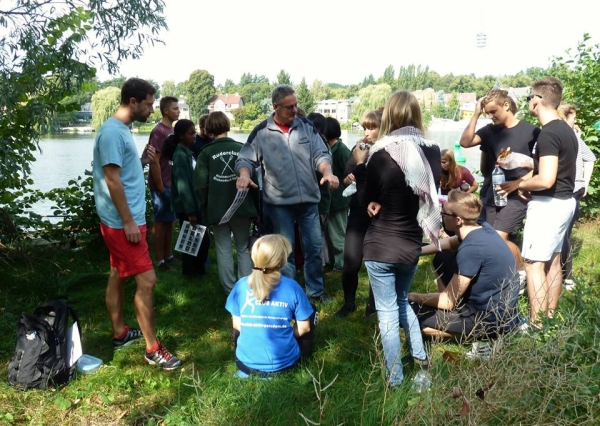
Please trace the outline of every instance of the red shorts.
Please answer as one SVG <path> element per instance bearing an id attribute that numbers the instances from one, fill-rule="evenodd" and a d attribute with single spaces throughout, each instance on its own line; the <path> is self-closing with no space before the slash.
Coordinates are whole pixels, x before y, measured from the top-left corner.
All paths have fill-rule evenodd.
<path id="1" fill-rule="evenodd" d="M 139 226 L 141 233 L 141 240 L 138 244 L 131 243 L 127 240 L 124 229 L 115 229 L 108 226 L 101 222 L 100 225 L 101 233 L 108 248 L 110 255 L 110 265 L 117 269 L 120 277 L 123 278 L 149 271 L 153 269 L 153 264 L 149 252 L 148 245 L 146 239 L 147 229 L 146 225 Z"/>

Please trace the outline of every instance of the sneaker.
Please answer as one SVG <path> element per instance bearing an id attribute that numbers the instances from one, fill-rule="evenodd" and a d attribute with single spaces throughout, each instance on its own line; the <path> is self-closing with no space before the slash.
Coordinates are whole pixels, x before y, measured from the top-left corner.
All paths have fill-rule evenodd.
<path id="1" fill-rule="evenodd" d="M 181 260 L 172 255 L 171 256 L 165 259 L 164 262 L 169 265 L 172 265 L 181 264 Z"/>
<path id="2" fill-rule="evenodd" d="M 182 362 L 179 358 L 171 354 L 162 344 L 163 343 L 158 342 L 158 350 L 148 353 L 147 351 L 145 354 L 145 362 L 151 365 L 159 365 L 163 370 L 167 371 L 171 371 L 176 369 L 181 366 Z"/>
<path id="3" fill-rule="evenodd" d="M 312 303 L 315 303 L 328 304 L 332 302 L 332 299 L 324 293 L 323 293 L 319 296 L 310 296 L 309 299 Z"/>
<path id="4" fill-rule="evenodd" d="M 488 341 L 477 341 L 472 343 L 471 350 L 465 354 L 465 357 L 470 360 L 474 360 L 477 359 L 486 361 L 491 359 L 495 351 L 496 340 L 492 342 Z"/>
<path id="5" fill-rule="evenodd" d="M 171 267 L 167 263 L 166 261 L 162 261 L 158 263 L 157 269 L 160 271 L 167 271 L 171 270 Z"/>
<path id="6" fill-rule="evenodd" d="M 125 333 L 124 337 L 120 338 L 113 338 L 113 346 L 117 349 L 131 345 L 136 340 L 143 337 L 142 331 L 140 329 L 132 328 L 125 326 Z"/>
<path id="7" fill-rule="evenodd" d="M 376 315 L 377 313 L 377 312 L 376 308 L 372 305 L 368 303 L 367 304 L 365 308 L 365 313 L 364 318 L 367 319 L 368 319 Z"/>
<path id="8" fill-rule="evenodd" d="M 357 308 L 355 303 L 354 302 L 350 302 L 350 303 L 346 302 L 335 314 L 335 316 L 340 317 L 345 317 L 356 310 Z"/>
<path id="9" fill-rule="evenodd" d="M 575 288 L 575 282 L 571 279 L 565 279 L 563 285 L 564 290 L 571 291 Z"/>

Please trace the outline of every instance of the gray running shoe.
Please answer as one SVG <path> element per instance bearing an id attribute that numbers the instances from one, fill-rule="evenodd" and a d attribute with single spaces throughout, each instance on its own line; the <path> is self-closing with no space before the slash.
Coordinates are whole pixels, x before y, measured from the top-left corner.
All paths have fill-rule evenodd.
<path id="1" fill-rule="evenodd" d="M 124 337 L 119 339 L 113 337 L 113 345 L 115 349 L 117 349 L 131 345 L 136 340 L 143 337 L 142 330 L 135 328 L 130 328 L 127 326 L 125 326 L 126 333 Z"/>
<path id="2" fill-rule="evenodd" d="M 182 362 L 179 358 L 171 354 L 162 344 L 163 343 L 158 342 L 158 350 L 148 353 L 147 351 L 145 354 L 145 362 L 151 365 L 159 365 L 163 370 L 167 371 L 171 371 L 176 369 L 181 366 Z"/>

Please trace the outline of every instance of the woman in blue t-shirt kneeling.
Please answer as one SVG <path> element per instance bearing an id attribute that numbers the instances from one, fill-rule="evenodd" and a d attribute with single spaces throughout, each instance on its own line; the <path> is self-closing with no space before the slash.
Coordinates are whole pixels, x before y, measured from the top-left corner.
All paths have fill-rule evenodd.
<path id="1" fill-rule="evenodd" d="M 292 367 L 302 357 L 310 354 L 313 337 L 313 331 L 317 321 L 315 308 L 310 303 L 304 291 L 296 281 L 281 275 L 280 271 L 292 250 L 289 241 L 281 235 L 271 234 L 259 238 L 252 247 L 251 257 L 254 265 L 252 274 L 239 280 L 235 285 L 226 302 L 226 308 L 232 315 L 236 363 L 239 370 L 237 376 L 244 377 L 249 374 L 264 375 L 270 373 L 282 372 Z"/>

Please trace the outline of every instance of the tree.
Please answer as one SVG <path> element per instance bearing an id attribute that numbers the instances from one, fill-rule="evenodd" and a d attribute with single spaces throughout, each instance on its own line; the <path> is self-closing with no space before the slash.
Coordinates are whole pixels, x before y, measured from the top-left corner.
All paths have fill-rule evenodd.
<path id="1" fill-rule="evenodd" d="M 359 120 L 366 112 L 377 109 L 384 106 L 392 93 L 391 87 L 386 84 L 381 84 L 375 85 L 368 86 L 360 90 L 359 93 L 360 101 L 354 104 L 354 110 Z"/>
<path id="2" fill-rule="evenodd" d="M 108 87 L 122 87 L 126 79 L 124 76 L 120 76 L 104 81 L 98 83 L 98 89 L 102 89 Z"/>
<path id="3" fill-rule="evenodd" d="M 564 86 L 564 100 L 577 106 L 577 123 L 581 130 L 581 134 L 583 139 L 598 158 L 600 154 L 600 145 L 599 141 L 600 131 L 595 125 L 599 124 L 600 106 L 600 55 L 600 44 L 590 45 L 590 35 L 585 33 L 582 40 L 574 51 L 567 50 L 565 57 L 554 57 L 549 75 L 557 76 Z M 600 175 L 596 167 L 595 173 L 593 173 L 587 195 L 581 201 L 581 210 L 585 216 L 597 215 L 600 210 Z"/>
<path id="4" fill-rule="evenodd" d="M 230 79 L 227 79 L 223 87 L 223 91 L 226 93 L 238 93 L 238 89 L 234 82 Z"/>
<path id="5" fill-rule="evenodd" d="M 159 98 L 162 96 L 160 90 L 160 85 L 155 81 L 151 79 L 144 79 L 148 82 L 154 87 L 156 91 L 154 96 L 158 99 Z M 120 85 L 119 87 L 121 87 Z"/>
<path id="6" fill-rule="evenodd" d="M 331 98 L 331 94 L 330 88 L 326 85 L 320 80 L 314 80 L 311 88 L 311 92 L 315 101 L 319 101 Z"/>
<path id="7" fill-rule="evenodd" d="M 375 85 L 376 83 L 375 78 L 374 80 L 373 74 L 368 75 L 370 76 L 364 78 L 361 84 L 361 87 L 364 88 L 371 85 Z"/>
<path id="8" fill-rule="evenodd" d="M 292 84 L 291 78 L 289 74 L 284 70 L 282 69 L 277 76 L 277 80 L 276 85 L 287 85 L 291 86 Z"/>
<path id="9" fill-rule="evenodd" d="M 396 83 L 395 78 L 395 71 L 393 66 L 389 65 L 385 70 L 383 76 L 377 81 L 381 84 L 386 84 L 390 85 L 390 87 L 394 88 Z"/>
<path id="10" fill-rule="evenodd" d="M 113 2 L 74 0 L 10 0 L 2 2 L 0 13 L 0 25 L 3 29 L 0 41 L 0 145 L 11 149 L 0 149 L 0 239 L 6 242 L 7 230 L 28 225 L 23 217 L 23 211 L 29 207 L 22 191 L 30 184 L 30 164 L 34 159 L 33 151 L 37 149 L 41 131 L 53 116 L 80 107 L 74 103 L 64 104 L 63 100 L 78 93 L 95 78 L 97 66 L 101 66 L 114 76 L 122 59 L 140 57 L 145 46 L 159 42 L 157 35 L 166 25 L 163 13 L 164 4 L 162 0 L 126 0 L 117 5 Z"/>
<path id="11" fill-rule="evenodd" d="M 207 70 L 194 70 L 186 83 L 186 100 L 190 107 L 190 113 L 192 117 L 196 117 L 208 112 L 208 103 L 212 97 L 216 94 L 216 90 L 214 86 L 214 78 Z"/>
<path id="12" fill-rule="evenodd" d="M 259 105 L 266 98 L 269 102 L 269 106 L 271 106 L 272 89 L 271 85 L 267 82 L 252 82 L 244 85 L 240 87 L 239 94 L 243 97 L 246 104 L 254 103 Z"/>
<path id="13" fill-rule="evenodd" d="M 312 113 L 315 109 L 315 103 L 314 98 L 306 83 L 305 78 L 302 78 L 301 82 L 297 88 L 296 92 L 298 103 L 304 110 L 308 114 Z"/>
<path id="14" fill-rule="evenodd" d="M 175 87 L 175 91 L 173 96 L 178 97 L 182 96 L 186 96 L 186 82 L 179 82 Z"/>
<path id="15" fill-rule="evenodd" d="M 166 97 L 167 96 L 175 96 L 176 91 L 175 82 L 172 80 L 167 80 L 163 82 L 162 89 L 162 96 Z"/>
<path id="16" fill-rule="evenodd" d="M 118 108 L 120 103 L 120 88 L 114 87 L 107 87 L 96 92 L 92 97 L 92 102 L 91 106 L 92 112 L 92 125 L 96 131 Z"/>

